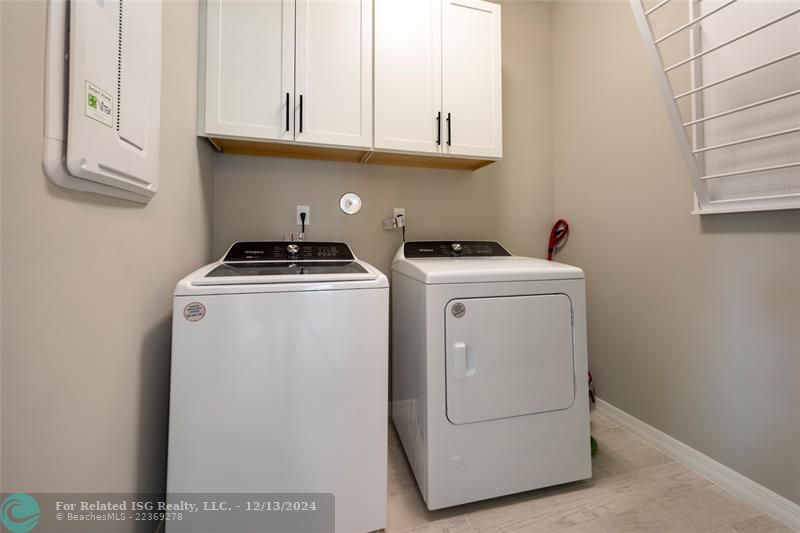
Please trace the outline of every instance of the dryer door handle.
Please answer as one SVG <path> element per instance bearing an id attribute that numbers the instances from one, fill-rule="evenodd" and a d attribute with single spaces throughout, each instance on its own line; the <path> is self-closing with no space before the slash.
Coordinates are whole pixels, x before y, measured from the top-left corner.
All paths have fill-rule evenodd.
<path id="1" fill-rule="evenodd" d="M 453 359 L 455 378 L 458 379 L 463 379 L 474 376 L 477 371 L 476 360 L 476 356 L 473 350 L 469 350 L 465 342 L 455 342 L 453 345 Z"/>

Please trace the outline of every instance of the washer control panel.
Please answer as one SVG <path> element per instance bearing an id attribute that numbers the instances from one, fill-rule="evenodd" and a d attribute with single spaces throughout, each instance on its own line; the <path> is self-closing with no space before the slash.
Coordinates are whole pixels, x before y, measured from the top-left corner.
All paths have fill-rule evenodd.
<path id="1" fill-rule="evenodd" d="M 406 258 L 420 258 L 431 257 L 435 258 L 452 257 L 484 257 L 511 256 L 511 254 L 497 242 L 489 241 L 417 241 L 404 243 L 404 254 Z"/>
<path id="2" fill-rule="evenodd" d="M 282 261 L 300 261 L 304 260 L 317 261 L 353 261 L 354 257 L 347 244 L 338 242 L 296 242 L 274 241 L 257 241 L 255 242 L 237 242 L 232 245 L 223 259 L 224 262 Z"/>

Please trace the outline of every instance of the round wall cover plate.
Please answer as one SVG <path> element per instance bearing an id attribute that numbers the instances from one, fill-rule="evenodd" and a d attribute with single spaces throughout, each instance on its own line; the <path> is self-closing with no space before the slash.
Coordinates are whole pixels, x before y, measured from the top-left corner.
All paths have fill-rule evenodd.
<path id="1" fill-rule="evenodd" d="M 340 208 L 344 213 L 349 215 L 353 215 L 359 212 L 362 206 L 362 201 L 360 197 L 355 193 L 350 192 L 343 195 L 340 199 Z"/>

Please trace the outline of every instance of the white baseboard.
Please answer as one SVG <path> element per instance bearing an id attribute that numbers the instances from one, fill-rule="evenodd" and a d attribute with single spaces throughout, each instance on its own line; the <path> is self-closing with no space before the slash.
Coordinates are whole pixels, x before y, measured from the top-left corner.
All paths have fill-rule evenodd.
<path id="1" fill-rule="evenodd" d="M 727 491 L 795 530 L 800 532 L 800 506 L 672 437 L 597 397 L 596 404 L 597 412 L 609 419 L 617 425 L 705 477 Z"/>

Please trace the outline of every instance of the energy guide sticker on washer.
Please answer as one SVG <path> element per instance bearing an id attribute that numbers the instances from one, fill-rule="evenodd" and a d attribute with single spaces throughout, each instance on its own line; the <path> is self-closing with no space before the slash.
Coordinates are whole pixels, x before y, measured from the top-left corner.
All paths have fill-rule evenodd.
<path id="1" fill-rule="evenodd" d="M 206 309 L 204 305 L 198 302 L 193 302 L 186 305 L 184 309 L 183 314 L 184 318 L 188 321 L 195 322 L 203 319 L 206 313 Z"/>

